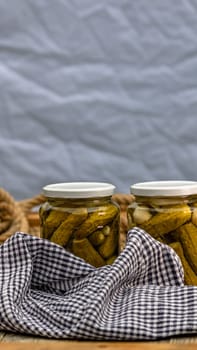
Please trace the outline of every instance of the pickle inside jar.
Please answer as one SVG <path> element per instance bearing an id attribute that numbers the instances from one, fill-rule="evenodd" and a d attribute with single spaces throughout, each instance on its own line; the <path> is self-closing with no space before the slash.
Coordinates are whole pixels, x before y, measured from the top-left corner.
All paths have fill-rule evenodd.
<path id="1" fill-rule="evenodd" d="M 119 215 L 118 208 L 112 205 L 100 207 L 93 211 L 92 209 L 86 208 L 80 208 L 73 210 L 65 211 L 67 210 L 56 210 L 52 209 L 48 211 L 47 215 L 42 215 L 42 219 L 41 223 L 44 234 L 44 238 L 47 238 L 51 241 L 67 249 L 76 255 L 79 256 L 96 267 L 102 266 L 115 260 L 114 255 L 118 256 Z M 104 251 L 104 253 L 100 254 L 99 250 Z"/>

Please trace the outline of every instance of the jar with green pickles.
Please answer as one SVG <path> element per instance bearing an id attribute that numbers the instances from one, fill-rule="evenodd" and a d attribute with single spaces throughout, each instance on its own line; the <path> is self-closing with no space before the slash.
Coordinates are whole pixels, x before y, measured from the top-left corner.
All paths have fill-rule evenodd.
<path id="1" fill-rule="evenodd" d="M 119 232 L 120 210 L 118 204 L 112 201 L 112 196 L 115 189 L 114 185 L 106 183 L 86 182 L 73 182 L 69 183 L 60 183 L 47 185 L 43 189 L 43 193 L 46 198 L 46 202 L 41 206 L 39 211 L 41 227 L 41 237 L 49 240 L 63 247 L 77 256 L 83 259 L 93 266 L 98 267 L 113 263 L 119 253 Z"/>
<path id="2" fill-rule="evenodd" d="M 128 207 L 127 212 L 129 229 L 137 226 L 143 229 L 158 241 L 159 241 L 172 247 L 180 258 L 184 271 L 185 284 L 190 285 L 197 285 L 197 182 L 191 181 L 159 181 L 155 182 L 150 182 L 138 183 L 131 186 L 130 189 L 131 194 L 134 195 L 134 200 Z"/>

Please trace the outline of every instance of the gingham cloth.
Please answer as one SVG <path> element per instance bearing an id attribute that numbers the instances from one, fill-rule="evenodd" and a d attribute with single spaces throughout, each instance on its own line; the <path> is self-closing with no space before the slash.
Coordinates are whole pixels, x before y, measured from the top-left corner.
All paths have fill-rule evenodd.
<path id="1" fill-rule="evenodd" d="M 149 234 L 138 228 L 128 231 L 126 247 L 113 264 L 98 268 L 92 266 L 55 244 L 25 233 L 17 233 L 7 240 L 0 248 L 0 329 L 23 333 L 56 338 L 102 340 L 151 340 L 184 334 L 197 333 L 197 287 L 183 285 L 183 270 L 178 257 L 171 248 L 156 241 Z"/>

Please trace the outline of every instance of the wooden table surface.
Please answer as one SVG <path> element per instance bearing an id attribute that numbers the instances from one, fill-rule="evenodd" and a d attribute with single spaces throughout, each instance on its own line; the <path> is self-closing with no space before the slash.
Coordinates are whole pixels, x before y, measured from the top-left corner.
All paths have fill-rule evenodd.
<path id="1" fill-rule="evenodd" d="M 197 336 L 185 337 L 180 337 L 172 338 L 167 340 L 144 342 L 129 341 L 125 342 L 90 341 L 81 341 L 59 340 L 53 340 L 45 338 L 28 336 L 29 335 L 19 335 L 7 332 L 0 332 L 0 349 L 11 350 L 175 350 L 190 349 L 192 350 L 197 349 Z"/>

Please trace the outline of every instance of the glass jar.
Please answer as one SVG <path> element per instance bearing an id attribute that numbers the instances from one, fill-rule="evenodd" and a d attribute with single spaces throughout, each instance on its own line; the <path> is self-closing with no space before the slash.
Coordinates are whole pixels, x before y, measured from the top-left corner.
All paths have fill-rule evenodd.
<path id="1" fill-rule="evenodd" d="M 130 188 L 130 192 L 134 195 L 135 199 L 128 207 L 127 211 L 128 219 L 128 226 L 130 230 L 133 226 L 137 226 L 143 229 L 157 240 L 172 247 L 180 258 L 184 269 L 185 279 L 185 284 L 197 285 L 197 182 L 189 181 L 160 181 L 156 182 L 147 182 L 134 184 Z"/>
<path id="2" fill-rule="evenodd" d="M 46 202 L 41 206 L 39 211 L 41 226 L 41 237 L 49 240 L 65 248 L 65 249 L 82 258 L 93 266 L 98 267 L 112 263 L 118 255 L 119 237 L 119 228 L 120 210 L 118 204 L 112 201 L 112 196 L 115 188 L 112 184 L 89 182 L 74 182 L 70 183 L 61 183 L 48 185 L 43 188 L 43 193 L 46 197 Z"/>

